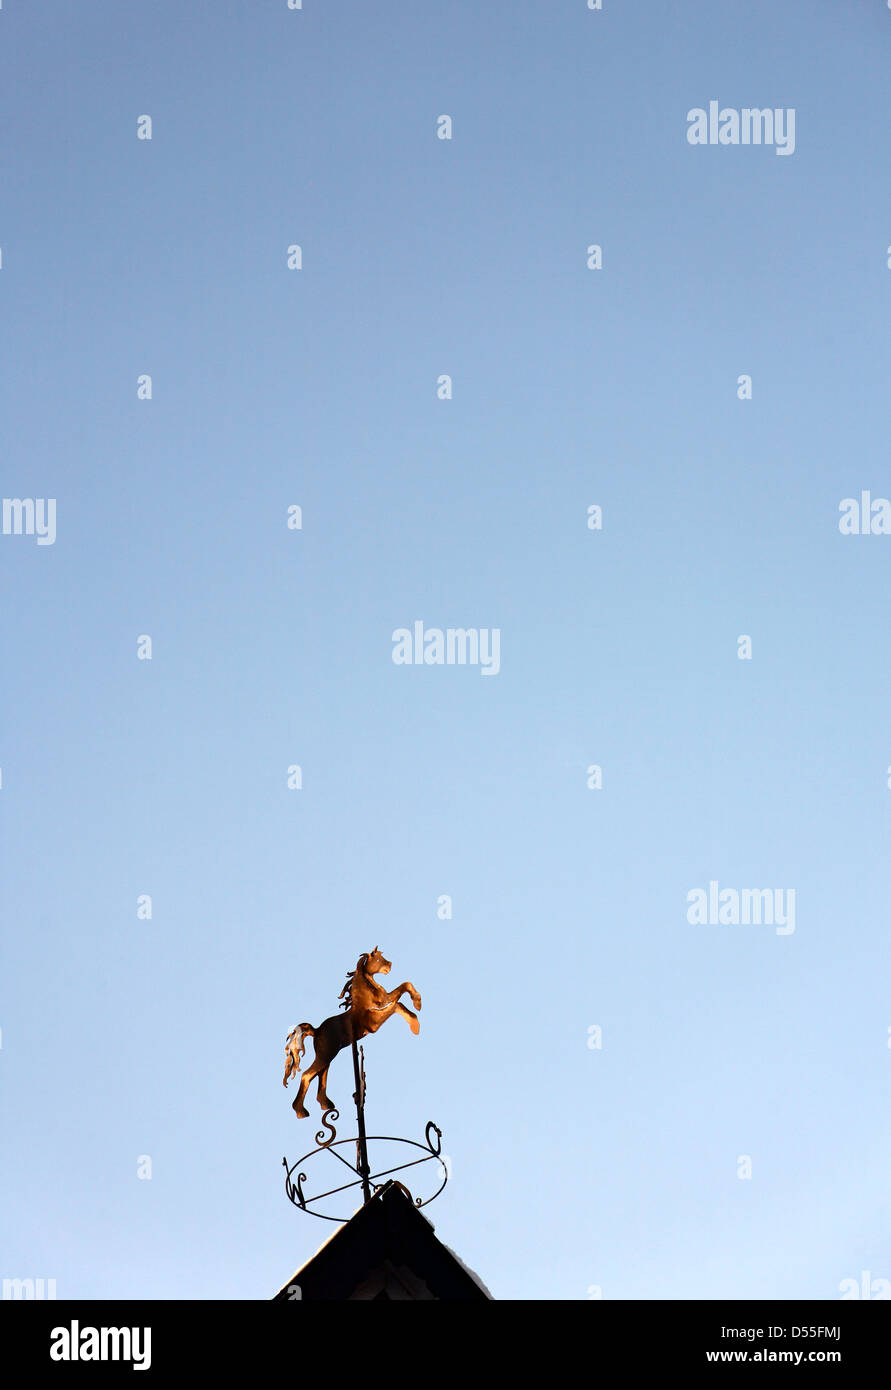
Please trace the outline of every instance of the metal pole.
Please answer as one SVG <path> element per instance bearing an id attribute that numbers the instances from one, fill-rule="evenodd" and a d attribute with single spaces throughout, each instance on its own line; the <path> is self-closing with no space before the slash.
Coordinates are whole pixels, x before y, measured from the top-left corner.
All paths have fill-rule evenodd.
<path id="1" fill-rule="evenodd" d="M 364 1068 L 360 1067 L 359 1054 L 355 1037 L 352 1040 L 352 1049 L 356 1089 L 354 1099 L 356 1103 L 358 1128 L 357 1151 L 357 1168 L 362 1181 L 363 1203 L 369 1203 L 372 1194 L 369 1181 L 370 1171 L 368 1160 L 364 1114 Z"/>

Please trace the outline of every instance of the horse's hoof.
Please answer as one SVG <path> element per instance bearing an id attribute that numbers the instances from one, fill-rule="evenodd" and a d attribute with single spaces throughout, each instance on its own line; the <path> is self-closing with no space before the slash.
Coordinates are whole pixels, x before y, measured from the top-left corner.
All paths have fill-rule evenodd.
<path id="1" fill-rule="evenodd" d="M 305 1108 L 299 1105 L 295 1100 L 292 1104 L 295 1114 L 299 1118 L 307 1118 L 309 1113 Z"/>
<path id="2" fill-rule="evenodd" d="M 416 1018 L 409 1019 L 411 1032 L 416 1035 L 419 1034 L 420 1026 L 419 1020 Z"/>

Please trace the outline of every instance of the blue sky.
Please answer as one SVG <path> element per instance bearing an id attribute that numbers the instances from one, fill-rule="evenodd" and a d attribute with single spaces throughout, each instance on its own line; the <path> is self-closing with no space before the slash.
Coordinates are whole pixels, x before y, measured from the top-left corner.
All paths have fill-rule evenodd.
<path id="1" fill-rule="evenodd" d="M 419 1139 L 428 1118 L 441 1125 L 454 1176 L 429 1216 L 498 1298 L 792 1298 L 829 1298 L 864 1270 L 890 1279 L 888 907 L 891 737 L 887 536 L 841 536 L 838 503 L 865 490 L 888 497 L 890 10 L 878 0 L 662 4 L 576 1 L 366 5 L 358 0 L 101 4 L 2 7 L 3 497 L 57 498 L 57 541 L 0 535 L 4 651 L 0 740 L 4 937 L 0 994 L 4 1277 L 55 1277 L 59 1297 L 267 1298 L 331 1231 L 286 1204 L 280 1163 L 313 1142 L 280 1085 L 286 1032 L 332 1013 L 346 970 L 376 942 L 424 996 L 419 1038 L 396 1019 L 367 1044 L 369 1128 Z M 391 632 L 414 623 L 501 630 L 501 670 L 393 665 Z M 796 150 L 688 144 L 686 112 L 715 100 L 727 107 L 795 108 Z M 687 923 L 687 893 L 714 880 L 723 887 L 796 890 L 796 931 Z M 328 1090 L 347 1103 L 352 1072 L 342 1056 Z M 302 766 L 303 790 L 287 790 L 288 765 Z M 152 636 L 152 661 L 136 660 L 139 635 Z M 137 920 L 138 895 L 152 895 L 152 920 Z"/>

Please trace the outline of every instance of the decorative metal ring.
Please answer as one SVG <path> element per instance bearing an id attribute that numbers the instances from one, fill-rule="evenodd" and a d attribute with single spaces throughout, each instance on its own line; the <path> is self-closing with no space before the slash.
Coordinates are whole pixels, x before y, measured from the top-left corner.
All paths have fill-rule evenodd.
<path id="1" fill-rule="evenodd" d="M 282 1159 L 286 1170 L 286 1194 L 291 1202 L 305 1212 L 319 1218 L 339 1223 L 349 1220 L 350 1216 L 330 1216 L 322 1212 L 313 1210 L 313 1204 L 339 1193 L 362 1187 L 362 1174 L 357 1166 L 349 1162 L 337 1151 L 342 1147 L 358 1145 L 358 1136 L 336 1140 L 333 1125 L 326 1122 L 333 1115 L 337 1118 L 336 1112 L 328 1111 L 323 1117 L 323 1124 L 330 1132 L 330 1138 L 325 1138 L 325 1130 L 319 1131 L 316 1147 L 289 1166 L 287 1160 Z M 377 1142 L 396 1143 L 418 1148 L 424 1156 L 371 1173 L 367 1177 L 374 1192 L 380 1191 L 387 1179 L 399 1172 L 432 1160 L 439 1162 L 442 1177 L 439 1185 L 429 1198 L 414 1198 L 415 1207 L 420 1208 L 430 1204 L 443 1190 L 449 1179 L 448 1167 L 441 1154 L 442 1131 L 431 1121 L 425 1127 L 425 1143 L 389 1135 L 366 1135 L 366 1143 Z M 307 1180 L 305 1172 L 298 1172 L 296 1184 L 290 1176 L 310 1159 L 322 1152 L 330 1152 L 355 1176 L 349 1181 L 314 1196 L 306 1196 L 303 1185 Z"/>

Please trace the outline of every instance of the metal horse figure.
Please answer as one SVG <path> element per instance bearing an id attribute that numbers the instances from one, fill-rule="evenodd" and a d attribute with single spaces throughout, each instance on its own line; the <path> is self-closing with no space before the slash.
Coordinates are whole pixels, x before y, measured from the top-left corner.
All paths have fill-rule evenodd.
<path id="1" fill-rule="evenodd" d="M 408 993 L 416 1009 L 421 1009 L 421 997 L 411 982 L 406 981 L 389 992 L 374 980 L 374 975 L 390 973 L 391 965 L 376 946 L 373 951 L 360 956 L 355 970 L 349 973 L 340 997 L 345 1013 L 331 1016 L 316 1028 L 308 1023 L 298 1024 L 287 1037 L 285 1052 L 286 1061 L 283 1084 L 286 1088 L 290 1077 L 299 1073 L 306 1036 L 313 1037 L 314 1058 L 301 1077 L 298 1093 L 292 1104 L 297 1117 L 304 1118 L 309 1116 L 303 1102 L 312 1080 L 318 1076 L 317 1098 L 323 1112 L 334 1108 L 326 1089 L 328 1067 L 339 1051 L 366 1036 L 375 1032 L 395 1013 L 406 1019 L 413 1033 L 418 1034 L 420 1025 L 417 1015 L 400 1002 L 401 995 Z"/>

